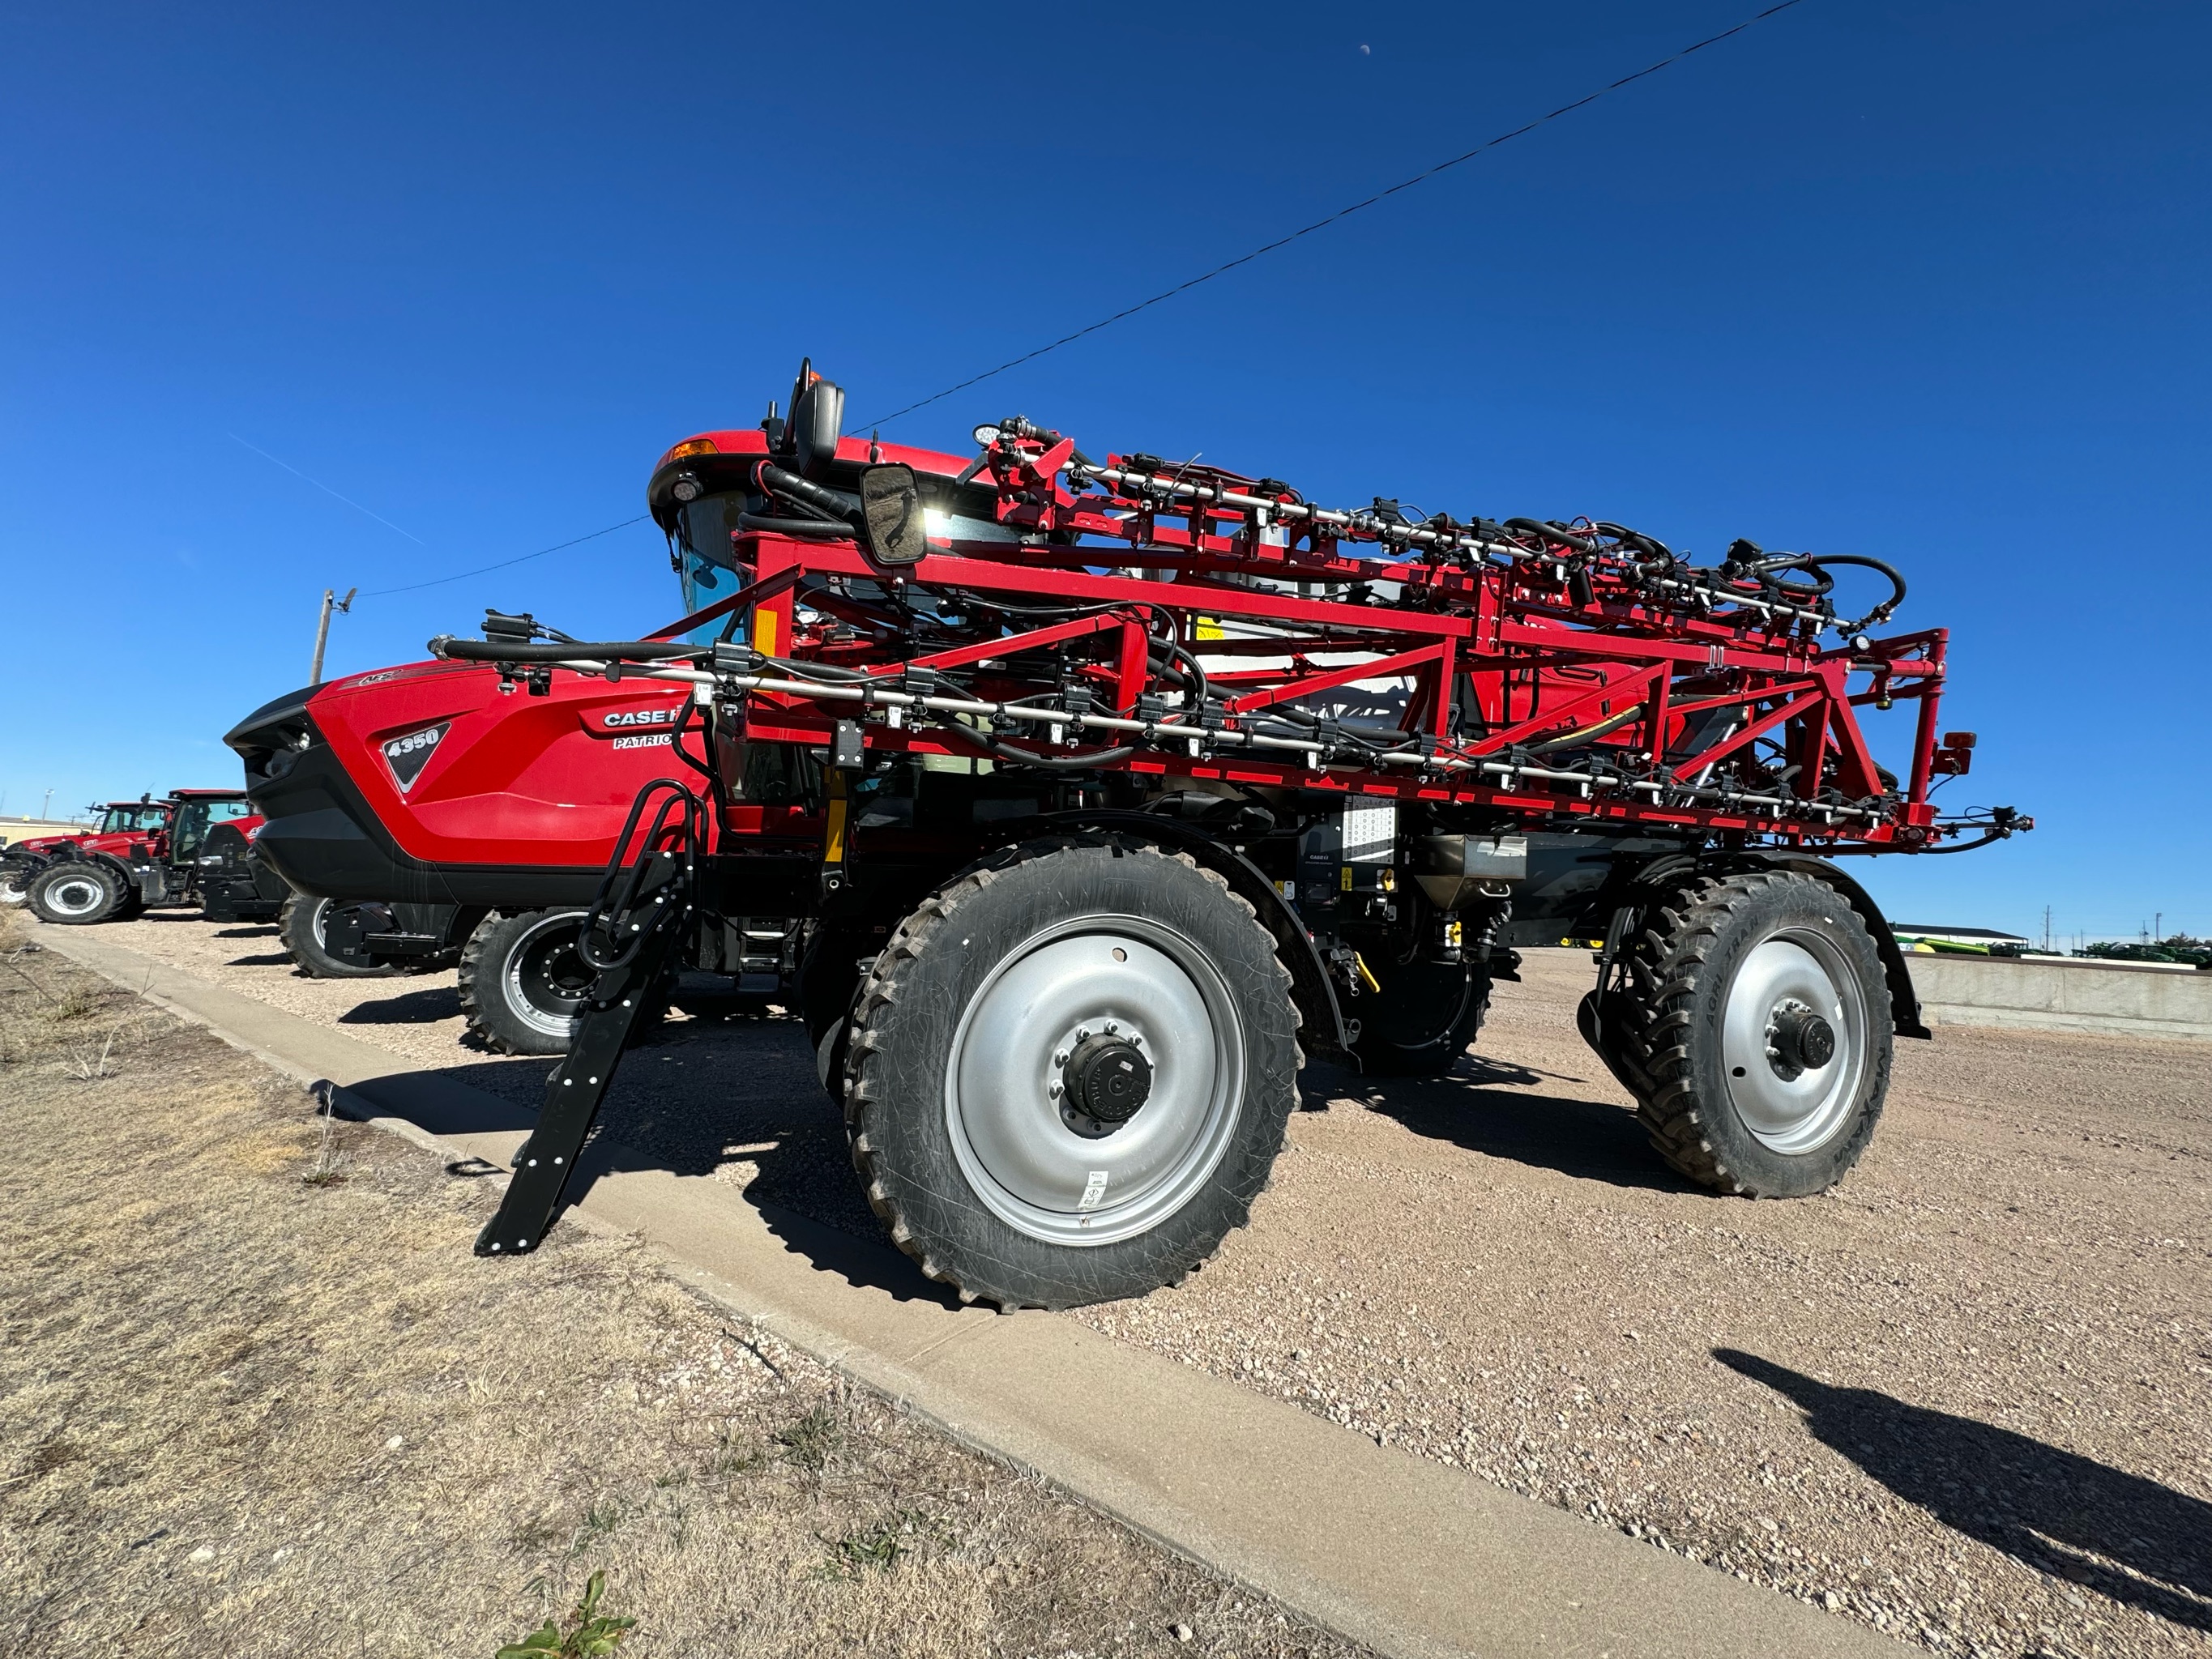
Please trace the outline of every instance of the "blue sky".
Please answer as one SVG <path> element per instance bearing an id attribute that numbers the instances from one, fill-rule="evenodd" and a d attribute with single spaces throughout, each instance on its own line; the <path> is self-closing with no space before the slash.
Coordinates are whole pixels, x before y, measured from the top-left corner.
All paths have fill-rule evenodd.
<path id="1" fill-rule="evenodd" d="M 9 616 L 0 811 L 235 776 L 219 733 L 255 703 L 303 682 L 322 588 L 399 589 L 585 533 L 641 512 L 647 470 L 678 436 L 756 419 L 805 353 L 849 388 L 856 419 L 894 409 L 1364 195 L 1747 15 L 1752 0 L 1547 6 L 1048 8 L 984 16 L 969 8 L 25 8 L 0 11 L 0 563 Z M 1880 860 L 1869 877 L 1893 915 L 2074 933 L 2212 927 L 2198 720 L 2210 575 L 2193 524 L 2205 475 L 2210 10 L 2183 4 L 1808 0 L 1766 23 L 1291 249 L 890 428 L 901 439 L 956 447 L 971 423 L 1020 410 L 1100 448 L 1148 448 L 1287 477 L 1319 500 L 1393 495 L 1459 514 L 1610 517 L 1710 556 L 1733 538 L 1888 557 L 1912 578 L 1906 623 L 1954 629 L 1948 725 L 1981 732 L 1977 772 L 1943 799 L 2020 804 L 2040 819 L 2034 836 L 1956 860 Z M 404 660 L 497 604 L 604 636 L 665 620 L 676 608 L 661 542 L 648 523 L 491 575 L 363 599 L 333 630 L 332 672 Z"/>

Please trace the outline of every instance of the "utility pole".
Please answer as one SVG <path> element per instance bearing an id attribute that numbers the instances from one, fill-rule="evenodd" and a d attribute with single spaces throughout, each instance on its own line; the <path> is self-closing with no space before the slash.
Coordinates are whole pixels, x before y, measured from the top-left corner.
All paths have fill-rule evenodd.
<path id="1" fill-rule="evenodd" d="M 331 620 L 333 611 L 349 613 L 350 606 L 358 590 L 355 587 L 349 589 L 343 601 L 337 601 L 332 590 L 326 590 L 322 599 L 311 671 L 310 684 L 319 684 L 323 678 L 323 666 Z"/>
<path id="2" fill-rule="evenodd" d="M 2163 939 L 2164 936 L 2162 927 L 2162 913 L 2154 913 L 2154 919 L 2153 927 L 2153 942 L 2156 943 Z"/>
<path id="3" fill-rule="evenodd" d="M 2052 936 L 2051 925 L 2052 916 L 2051 906 L 2046 905 L 2045 911 L 2043 934 L 2043 948 L 2045 953 L 2049 953 L 2052 947 Z"/>
<path id="4" fill-rule="evenodd" d="M 47 818 L 53 789 L 50 787 L 46 792 L 41 808 L 40 819 L 44 820 Z"/>

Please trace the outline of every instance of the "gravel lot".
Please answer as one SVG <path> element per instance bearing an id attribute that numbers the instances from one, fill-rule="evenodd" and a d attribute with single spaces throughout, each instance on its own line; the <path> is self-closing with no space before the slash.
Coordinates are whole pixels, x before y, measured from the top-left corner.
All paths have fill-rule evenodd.
<path id="1" fill-rule="evenodd" d="M 1504 987 L 1479 1055 L 1446 1081 L 1382 1086 L 1317 1066 L 1273 1192 L 1219 1260 L 1181 1290 L 1078 1315 L 1097 1328 L 1303 1403 L 1317 1413 L 1945 1653 L 2004 1656 L 2212 1654 L 2212 1053 L 2205 1046 L 2085 1035 L 1942 1030 L 1935 1043 L 1901 1042 L 1888 1115 L 1863 1167 L 1837 1193 L 1815 1201 L 1750 1203 L 1686 1188 L 1646 1152 L 1622 1094 L 1572 1031 L 1587 956 L 1532 952 L 1525 984 Z M 752 1195 L 862 1234 L 873 1232 L 795 1024 L 673 1022 L 627 1066 L 610 1106 L 610 1131 L 685 1170 L 743 1182 Z M 545 1066 L 465 1051 L 451 975 L 329 985 L 293 977 L 269 933 L 160 917 L 104 928 L 105 935 L 499 1093 L 535 1102 Z"/>

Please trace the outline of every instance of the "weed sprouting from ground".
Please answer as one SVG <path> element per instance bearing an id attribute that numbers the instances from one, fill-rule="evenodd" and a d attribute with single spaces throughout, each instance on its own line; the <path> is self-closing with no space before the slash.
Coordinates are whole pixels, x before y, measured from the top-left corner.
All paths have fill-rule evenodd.
<path id="1" fill-rule="evenodd" d="M 785 1448 L 788 1461 L 817 1474 L 825 1468 L 842 1437 L 842 1431 L 835 1414 L 826 1407 L 816 1406 L 796 1421 L 776 1432 L 774 1438 Z"/>
<path id="2" fill-rule="evenodd" d="M 561 1622 L 549 1619 L 544 1626 L 519 1642 L 501 1646 L 495 1659 L 604 1659 L 614 1654 L 637 1620 L 633 1617 L 616 1618 L 599 1613 L 598 1607 L 605 1589 L 605 1571 L 595 1571 L 589 1578 L 577 1607 Z"/>
<path id="3" fill-rule="evenodd" d="M 112 1074 L 110 1060 L 118 1033 L 118 1029 L 111 1028 L 105 1035 L 95 1051 L 88 1042 L 70 1044 L 64 1065 L 69 1075 L 82 1083 L 102 1079 Z"/>
<path id="4" fill-rule="evenodd" d="M 77 982 L 68 986 L 55 1002 L 56 1016 L 65 1020 L 83 1018 L 97 1012 L 103 1000 L 98 989 L 88 982 Z"/>
<path id="5" fill-rule="evenodd" d="M 570 1554 L 581 1553 L 593 1540 L 614 1533 L 631 1514 L 618 1499 L 610 1499 L 604 1503 L 592 1504 L 586 1509 L 570 1548 Z"/>
<path id="6" fill-rule="evenodd" d="M 835 1540 L 823 1540 L 829 1556 L 818 1577 L 850 1582 L 864 1577 L 866 1571 L 891 1572 L 902 1557 L 913 1553 L 927 1542 L 943 1544 L 951 1541 L 951 1532 L 945 1523 L 914 1509 L 903 1509 L 872 1526 L 847 1534 Z"/>
<path id="7" fill-rule="evenodd" d="M 345 1177 L 341 1170 L 344 1154 L 334 1138 L 335 1090 L 326 1085 L 319 1090 L 322 1109 L 318 1114 L 321 1123 L 315 1157 L 310 1171 L 301 1177 L 303 1183 L 313 1187 L 329 1187 L 342 1183 Z"/>

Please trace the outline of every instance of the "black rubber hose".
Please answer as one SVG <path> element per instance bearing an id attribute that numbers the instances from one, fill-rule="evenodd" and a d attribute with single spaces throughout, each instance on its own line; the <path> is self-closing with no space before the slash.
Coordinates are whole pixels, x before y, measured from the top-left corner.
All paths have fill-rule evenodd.
<path id="1" fill-rule="evenodd" d="M 489 662 L 556 663 L 572 660 L 621 660 L 659 661 L 699 659 L 709 654 L 710 648 L 679 641 L 641 641 L 540 642 L 477 640 L 441 635 L 429 641 L 427 647 L 434 655 L 445 659 Z"/>
<path id="2" fill-rule="evenodd" d="M 988 748 L 994 755 L 1014 763 L 1063 770 L 1086 769 L 1118 761 L 1137 752 L 1133 745 L 1121 746 L 1073 756 L 1049 757 L 1030 753 L 981 733 L 963 732 Z"/>
<path id="3" fill-rule="evenodd" d="M 1594 552 L 1596 544 L 1588 538 L 1571 532 L 1527 518 L 1512 518 L 1504 521 L 1505 528 L 1536 534 L 1550 541 L 1583 553 Z"/>
<path id="4" fill-rule="evenodd" d="M 738 516 L 738 528 L 811 539 L 856 539 L 857 532 L 848 524 L 822 520 L 796 519 L 741 513 Z"/>
<path id="5" fill-rule="evenodd" d="M 1887 579 L 1893 589 L 1890 598 L 1874 607 L 1863 617 L 1845 626 L 1844 632 L 1852 633 L 1885 621 L 1901 606 L 1908 592 L 1906 580 L 1895 568 L 1881 560 L 1857 555 L 1808 555 L 1817 565 L 1843 565 L 1871 569 Z"/>

